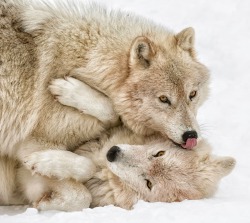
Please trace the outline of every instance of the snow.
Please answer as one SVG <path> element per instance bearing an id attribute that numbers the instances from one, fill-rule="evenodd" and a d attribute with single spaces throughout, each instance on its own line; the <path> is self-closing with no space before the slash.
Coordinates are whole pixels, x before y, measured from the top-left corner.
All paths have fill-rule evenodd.
<path id="1" fill-rule="evenodd" d="M 202 133 L 210 141 L 214 148 L 214 153 L 221 155 L 227 155 L 235 157 L 237 161 L 236 168 L 230 175 L 223 179 L 215 196 L 209 199 L 194 201 L 186 201 L 178 203 L 152 203 L 140 202 L 130 211 L 112 206 L 84 210 L 80 212 L 67 213 L 52 211 L 40 213 L 35 209 L 24 207 L 0 207 L 0 223 L 24 223 L 41 222 L 52 223 L 81 222 L 124 223 L 135 223 L 167 222 L 176 223 L 180 222 L 191 223 L 236 223 L 250 223 L 250 217 L 250 101 L 250 58 L 248 54 L 250 50 L 250 0 L 219 0 L 215 1 L 201 0 L 158 0 L 150 1 L 136 0 L 132 1 L 124 0 L 99 0 L 110 7 L 128 10 L 152 19 L 164 25 L 177 32 L 186 27 L 191 26 L 196 29 L 196 45 L 199 59 L 209 67 L 212 76 L 211 85 L 211 94 L 209 99 L 200 110 L 198 118 L 202 128 Z"/>

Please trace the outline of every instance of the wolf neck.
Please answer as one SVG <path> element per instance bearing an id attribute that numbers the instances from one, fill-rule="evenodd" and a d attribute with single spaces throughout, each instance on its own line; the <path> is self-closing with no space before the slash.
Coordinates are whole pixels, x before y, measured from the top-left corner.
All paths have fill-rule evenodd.
<path id="1" fill-rule="evenodd" d="M 137 197 L 135 191 L 134 191 L 126 185 L 116 176 L 110 171 L 107 169 L 103 169 L 99 172 L 97 172 L 95 176 L 89 180 L 86 184 L 86 186 L 92 195 L 92 199 L 91 207 L 97 207 L 109 205 L 113 205 L 121 207 L 127 209 L 131 209 L 133 205 L 137 202 Z"/>
<path id="2" fill-rule="evenodd" d="M 128 69 L 126 56 L 120 53 L 120 56 L 117 56 L 119 54 L 117 51 L 117 55 L 114 54 L 114 59 L 111 61 L 106 57 L 110 55 L 106 55 L 102 59 L 102 61 L 99 60 L 98 55 L 93 55 L 94 59 L 90 59 L 89 63 L 84 67 L 72 70 L 70 75 L 84 82 L 108 96 L 108 97 L 113 98 L 113 93 L 118 91 L 114 90 L 119 88 L 125 81 L 128 75 Z M 92 64 L 94 60 L 96 61 L 96 64 Z M 123 60 L 119 59 L 123 58 Z"/>

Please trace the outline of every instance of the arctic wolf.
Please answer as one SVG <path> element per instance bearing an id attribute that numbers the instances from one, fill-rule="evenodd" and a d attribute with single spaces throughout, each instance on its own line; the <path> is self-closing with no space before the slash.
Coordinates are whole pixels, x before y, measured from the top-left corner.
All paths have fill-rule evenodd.
<path id="1" fill-rule="evenodd" d="M 94 207 L 112 204 L 123 208 L 130 209 L 139 199 L 151 202 L 170 202 L 181 201 L 185 199 L 199 199 L 211 196 L 215 191 L 220 179 L 230 173 L 235 164 L 235 160 L 230 157 L 217 157 L 211 154 L 210 147 L 203 139 L 195 149 L 189 151 L 180 148 L 169 140 L 164 140 L 161 136 L 157 135 L 147 137 L 136 134 L 124 127 L 117 127 L 104 134 L 97 140 L 91 140 L 83 145 L 74 152 L 80 156 L 73 163 L 71 158 L 72 153 L 52 150 L 48 151 L 41 156 L 34 153 L 28 163 L 34 172 L 48 172 L 51 167 L 57 172 L 66 173 L 71 179 L 66 179 L 58 180 L 33 174 L 23 166 L 19 167 L 10 166 L 11 161 L 2 164 L 4 169 L 12 169 L 4 176 L 0 177 L 10 185 L 15 185 L 16 189 L 16 195 L 11 198 L 16 200 L 22 203 L 31 203 L 40 210 L 49 210 L 53 209 L 67 211 L 74 211 L 89 207 Z M 96 166 L 96 172 L 90 179 L 86 178 L 83 164 L 80 157 L 84 157 L 93 161 Z M 80 108 L 84 108 L 89 105 L 84 104 L 83 96 L 68 101 L 72 106 L 76 105 Z M 72 91 L 67 93 L 68 89 L 62 86 L 63 93 L 60 94 L 61 100 L 67 101 L 72 95 Z"/>
<path id="2" fill-rule="evenodd" d="M 96 5 L 87 6 L 81 1 L 56 0 L 52 3 L 44 0 L 29 1 L 15 0 L 5 0 L 0 3 L 1 18 L 0 47 L 1 62 L 0 69 L 0 124 L 1 128 L 0 137 L 0 153 L 25 162 L 34 151 L 42 153 L 47 149 L 73 150 L 85 141 L 98 137 L 103 131 L 117 123 L 117 117 L 115 113 L 107 110 L 103 120 L 98 120 L 90 115 L 83 115 L 74 109 L 66 107 L 55 101 L 48 90 L 48 85 L 52 78 L 57 78 L 69 75 L 83 81 L 102 93 L 96 93 L 96 97 L 100 97 L 103 104 L 113 105 L 116 113 L 120 116 L 123 123 L 134 132 L 141 135 L 148 135 L 158 132 L 175 143 L 187 148 L 193 148 L 196 144 L 199 133 L 199 129 L 195 117 L 198 108 L 207 96 L 208 72 L 205 66 L 198 62 L 195 56 L 194 43 L 194 32 L 192 28 L 188 28 L 176 34 L 146 19 L 127 13 L 116 11 L 110 11 Z M 97 105 L 96 112 L 100 112 Z M 105 120 L 112 120 L 111 123 Z"/>
<path id="3" fill-rule="evenodd" d="M 220 179 L 232 171 L 236 161 L 230 157 L 217 157 L 211 154 L 210 147 L 203 139 L 195 149 L 189 151 L 181 149 L 170 140 L 165 140 L 159 135 L 153 135 L 149 137 L 135 134 L 124 126 L 114 128 L 101 136 L 98 140 L 91 140 L 83 145 L 74 152 L 80 156 L 74 157 L 72 152 L 48 150 L 41 155 L 34 152 L 27 164 L 34 173 L 48 173 L 52 167 L 54 173 L 58 173 L 57 176 L 44 177 L 36 174 L 32 175 L 31 171 L 13 161 L 4 159 L 0 160 L 0 174 L 2 181 L 16 192 L 9 195 L 9 204 L 17 203 L 22 204 L 31 203 L 40 210 L 55 210 L 74 211 L 89 207 L 94 207 L 112 204 L 123 208 L 130 209 L 140 199 L 151 202 L 168 202 L 181 201 L 185 199 L 199 199 L 211 196 L 215 191 Z M 89 105 L 85 103 L 83 87 L 78 87 L 84 84 L 69 77 L 70 86 L 66 80 L 57 80 L 57 92 L 61 100 L 71 106 L 85 110 Z M 96 173 L 91 176 L 85 169 L 85 159 L 92 160 L 96 167 Z M 65 175 L 63 179 L 59 180 L 53 178 Z M 72 179 L 65 179 L 68 175 Z"/>

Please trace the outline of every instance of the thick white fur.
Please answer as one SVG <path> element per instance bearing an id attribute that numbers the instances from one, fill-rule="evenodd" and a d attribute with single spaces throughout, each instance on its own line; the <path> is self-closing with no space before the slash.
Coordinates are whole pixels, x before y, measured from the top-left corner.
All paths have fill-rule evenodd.
<path id="1" fill-rule="evenodd" d="M 55 55 L 49 51 L 55 47 L 53 42 L 59 42 L 69 47 L 62 50 L 69 54 L 64 60 L 72 57 L 72 53 L 83 59 L 69 71 L 69 73 L 108 96 L 114 105 L 116 112 L 121 116 L 124 123 L 135 132 L 144 135 L 159 131 L 165 136 L 169 137 L 178 144 L 182 144 L 182 134 L 186 131 L 193 130 L 200 131 L 195 118 L 197 109 L 207 96 L 207 88 L 208 72 L 206 68 L 196 60 L 194 50 L 194 31 L 191 27 L 175 35 L 164 27 L 158 25 L 147 19 L 129 13 L 106 9 L 95 3 L 87 4 L 83 1 L 77 0 L 63 0 L 59 1 L 33 0 L 26 1 L 18 0 L 12 0 L 22 8 L 22 23 L 26 31 L 35 36 L 42 54 L 40 62 L 41 66 L 40 73 L 44 72 L 44 67 L 49 67 L 50 61 L 55 60 Z M 171 100 L 176 102 L 176 117 L 169 113 L 165 105 L 160 104 L 157 98 L 162 95 L 168 95 Z M 197 98 L 190 106 L 187 97 L 194 90 L 200 90 Z M 170 78 L 171 74 L 186 83 L 180 83 L 177 92 L 178 99 L 171 95 L 176 89 L 175 78 Z M 69 61 L 69 68 L 74 62 Z M 160 118 L 154 116 L 159 113 Z M 61 33 L 66 37 L 63 39 Z"/>
<path id="2" fill-rule="evenodd" d="M 186 29 L 176 35 L 146 19 L 128 13 L 107 10 L 94 4 L 85 7 L 80 0 L 68 1 L 64 0 L 47 3 L 43 1 L 5 0 L 0 3 L 1 11 L 6 15 L 0 18 L 0 27 L 9 27 L 1 30 L 1 44 L 0 48 L 2 64 L 0 86 L 1 99 L 0 108 L 0 155 L 27 162 L 26 167 L 32 171 L 33 167 L 38 166 L 41 173 L 36 169 L 36 173 L 50 176 L 56 174 L 62 179 L 63 174 L 48 167 L 53 164 L 47 160 L 46 150 L 59 150 L 67 156 L 67 149 L 72 150 L 78 147 L 81 143 L 97 137 L 111 125 L 116 123 L 102 123 L 110 117 L 116 117 L 116 112 L 121 117 L 125 125 L 143 138 L 147 135 L 158 132 L 178 143 L 182 144 L 182 135 L 185 131 L 193 129 L 200 131 L 195 116 L 198 108 L 206 98 L 208 77 L 207 69 L 195 59 L 193 41 L 194 33 L 192 28 Z M 95 95 L 92 99 L 97 99 L 94 103 L 102 105 L 107 112 L 100 120 L 96 118 L 100 115 L 100 106 L 82 105 L 75 101 L 73 106 L 90 113 L 90 109 L 97 109 L 91 115 L 81 114 L 76 109 L 64 106 L 54 100 L 48 90 L 48 85 L 52 78 L 64 77 L 69 74 L 85 82 L 94 89 L 98 90 L 103 93 L 103 97 L 98 93 L 93 93 L 92 89 L 85 86 L 88 92 Z M 175 105 L 171 109 L 158 100 L 160 95 L 167 95 Z M 194 90 L 199 92 L 196 98 L 191 102 L 188 95 Z M 106 107 L 113 104 L 115 110 L 111 115 Z M 68 80 L 62 81 L 69 90 L 71 88 Z M 59 101 L 69 105 L 69 100 L 58 98 Z M 2 190 L 7 192 L 14 191 L 13 186 Z M 70 156 L 66 163 L 74 162 L 74 156 Z M 52 87 L 51 91 L 57 94 L 63 94 Z M 8 186 L 8 180 L 2 184 Z M 9 171 L 11 176 L 16 172 Z M 53 86 L 57 85 L 57 81 L 53 82 Z M 60 162 L 57 157 L 55 164 Z M 11 7 L 8 2 L 14 2 Z M 74 94 L 66 97 L 78 96 Z M 110 102 L 104 106 L 109 98 Z M 2 200 L 11 200 L 6 197 Z M 42 158 L 37 158 L 39 153 Z M 66 173 L 64 177 L 71 175 Z"/>
<path id="3" fill-rule="evenodd" d="M 1 72 L 0 90 L 2 95 L 0 107 L 0 123 L 2 128 L 0 134 L 0 153 L 22 161 L 33 152 L 49 149 L 72 150 L 83 142 L 97 137 L 110 126 L 117 124 L 118 114 L 128 128 L 141 135 L 149 135 L 157 132 L 179 144 L 183 143 L 182 135 L 185 131 L 192 130 L 200 131 L 195 117 L 198 108 L 205 99 L 207 95 L 208 72 L 204 65 L 200 64 L 195 57 L 193 44 L 194 32 L 192 28 L 186 29 L 176 35 L 166 29 L 148 20 L 129 13 L 109 10 L 95 4 L 86 5 L 80 0 L 65 0 L 48 2 L 44 0 L 6 0 L 0 3 L 1 11 L 5 16 L 0 21 L 3 26 L 9 29 L 2 29 L 1 36 L 6 42 L 0 41 L 3 61 Z M 85 107 L 85 115 L 81 115 L 77 110 L 62 105 L 54 101 L 48 90 L 48 85 L 51 79 L 62 77 L 69 74 L 87 83 L 90 87 L 85 86 L 87 97 L 89 92 L 95 95 L 95 102 L 84 99 L 90 105 Z M 173 103 L 173 109 L 168 109 L 168 105 L 160 102 L 159 97 L 166 94 Z M 190 102 L 189 95 L 194 90 L 200 91 L 196 98 Z M 105 105 L 105 114 L 100 112 L 100 106 Z M 64 82 L 70 89 L 70 78 Z M 109 105 L 114 105 L 114 111 L 108 110 Z M 103 94 L 93 93 L 93 89 L 98 90 Z M 74 106 L 83 110 L 76 102 Z M 100 121 L 92 116 L 101 117 L 103 115 Z M 104 122 L 111 117 L 109 124 Z M 50 90 L 57 93 L 55 88 Z M 68 104 L 65 98 L 63 103 Z"/>

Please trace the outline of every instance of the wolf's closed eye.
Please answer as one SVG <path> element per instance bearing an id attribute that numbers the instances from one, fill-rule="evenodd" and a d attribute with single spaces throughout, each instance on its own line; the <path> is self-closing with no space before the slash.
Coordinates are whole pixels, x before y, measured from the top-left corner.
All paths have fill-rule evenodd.
<path id="1" fill-rule="evenodd" d="M 157 157 L 159 157 L 164 155 L 165 153 L 165 151 L 160 151 L 156 154 L 152 156 Z"/>

